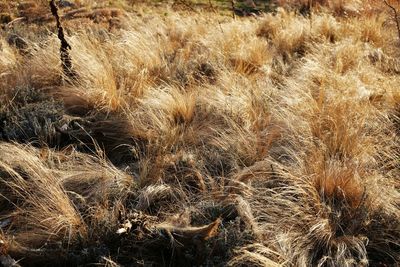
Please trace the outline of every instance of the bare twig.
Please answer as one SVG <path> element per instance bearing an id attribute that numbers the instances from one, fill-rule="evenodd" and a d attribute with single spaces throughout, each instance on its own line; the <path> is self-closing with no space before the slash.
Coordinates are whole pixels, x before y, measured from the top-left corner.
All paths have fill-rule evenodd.
<path id="1" fill-rule="evenodd" d="M 235 0 L 231 0 L 232 15 L 232 16 L 234 20 L 236 16 L 235 15 Z"/>
<path id="2" fill-rule="evenodd" d="M 66 77 L 73 79 L 76 75 L 72 68 L 72 61 L 68 50 L 72 49 L 70 45 L 65 38 L 64 31 L 64 30 L 60 21 L 60 18 L 58 14 L 58 8 L 56 4 L 55 5 L 55 0 L 51 0 L 49 4 L 50 4 L 51 14 L 55 17 L 57 25 L 58 33 L 58 37 L 61 43 L 60 50 L 60 56 L 64 73 Z"/>
<path id="3" fill-rule="evenodd" d="M 400 26 L 398 17 L 398 13 L 396 9 L 393 5 L 389 4 L 390 3 L 386 0 L 383 0 L 383 1 L 385 4 L 386 5 L 392 10 L 394 14 L 394 18 L 396 22 L 396 23 L 398 34 L 399 40 L 400 38 Z"/>
<path id="4" fill-rule="evenodd" d="M 169 234 L 168 236 L 173 239 L 177 239 L 181 242 L 190 241 L 194 239 L 205 240 L 214 237 L 218 233 L 218 229 L 221 223 L 221 219 L 217 218 L 215 221 L 207 225 L 196 227 L 189 226 L 187 227 L 178 227 L 168 224 L 164 224 L 162 223 L 156 226 L 157 232 L 164 231 Z"/>

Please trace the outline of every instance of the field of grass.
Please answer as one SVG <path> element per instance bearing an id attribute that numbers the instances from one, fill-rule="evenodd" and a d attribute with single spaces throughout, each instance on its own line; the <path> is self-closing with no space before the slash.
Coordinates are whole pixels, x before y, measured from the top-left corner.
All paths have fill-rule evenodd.
<path id="1" fill-rule="evenodd" d="M 304 1 L 262 1 L 248 2 L 236 0 L 233 11 L 230 1 L 117 1 L 71 0 L 72 6 L 60 7 L 58 11 L 69 49 L 62 50 L 61 57 L 71 59 L 71 67 L 62 65 L 56 23 L 47 1 L 2 1 L 0 8 L 0 266 L 345 266 L 399 266 L 400 255 L 400 42 L 392 10 L 381 1 L 334 0 Z M 241 11 L 254 8 L 258 14 Z"/>

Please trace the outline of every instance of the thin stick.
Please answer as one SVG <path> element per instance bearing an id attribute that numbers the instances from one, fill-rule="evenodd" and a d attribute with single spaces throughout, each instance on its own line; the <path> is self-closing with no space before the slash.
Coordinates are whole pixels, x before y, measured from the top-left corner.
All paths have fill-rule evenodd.
<path id="1" fill-rule="evenodd" d="M 392 6 L 392 5 L 387 2 L 387 0 L 383 0 L 384 3 L 391 9 L 392 9 L 393 12 L 395 17 L 396 23 L 398 34 L 399 40 L 400 38 L 400 26 L 399 22 L 398 15 L 396 8 Z"/>
<path id="2" fill-rule="evenodd" d="M 66 41 L 64 33 L 64 30 L 60 21 L 60 18 L 58 14 L 58 8 L 56 4 L 55 5 L 55 0 L 51 0 L 50 3 L 49 3 L 52 15 L 55 17 L 57 25 L 58 33 L 58 39 L 59 39 L 61 43 L 60 50 L 60 58 L 62 63 L 63 71 L 66 77 L 71 78 L 75 78 L 76 74 L 72 69 L 72 61 L 68 50 L 72 49 L 71 48 L 70 44 Z"/>
<path id="3" fill-rule="evenodd" d="M 231 0 L 232 15 L 233 19 L 235 19 L 236 18 L 235 13 L 235 0 Z"/>

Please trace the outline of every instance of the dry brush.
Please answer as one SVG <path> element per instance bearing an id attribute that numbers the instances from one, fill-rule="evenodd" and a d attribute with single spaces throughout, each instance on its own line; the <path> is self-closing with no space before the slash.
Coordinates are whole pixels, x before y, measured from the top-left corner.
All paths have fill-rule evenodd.
<path id="1" fill-rule="evenodd" d="M 233 18 L 213 13 L 173 13 L 167 16 L 154 15 L 126 16 L 121 27 L 111 29 L 109 23 L 96 22 L 83 16 L 74 18 L 80 25 L 64 19 L 64 31 L 73 50 L 68 51 L 78 78 L 64 84 L 58 81 L 61 75 L 59 41 L 55 35 L 33 36 L 27 33 L 32 24 L 21 24 L 6 34 L 25 34 L 27 48 L 23 53 L 2 37 L 0 59 L 0 212 L 0 259 L 3 265 L 19 259 L 22 266 L 99 264 L 107 266 L 165 265 L 186 266 L 395 266 L 400 261 L 399 120 L 400 105 L 398 49 L 396 27 L 387 13 L 362 10 L 352 13 L 323 8 L 315 8 L 311 17 L 283 9 L 257 18 Z"/>

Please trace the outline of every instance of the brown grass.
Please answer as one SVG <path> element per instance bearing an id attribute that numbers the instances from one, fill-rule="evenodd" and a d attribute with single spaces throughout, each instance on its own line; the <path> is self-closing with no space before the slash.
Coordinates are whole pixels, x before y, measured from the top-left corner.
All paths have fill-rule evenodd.
<path id="1" fill-rule="evenodd" d="M 208 13 L 201 9 L 173 11 L 173 7 L 157 8 L 152 5 L 136 4 L 128 12 L 100 3 L 97 9 L 92 1 L 76 1 L 77 7 L 60 10 L 67 41 L 71 44 L 70 55 L 77 79 L 67 79 L 60 66 L 59 43 L 51 17 L 44 1 L 13 5 L 9 2 L 5 13 L 25 18 L 4 26 L 0 46 L 0 260 L 34 266 L 51 265 L 160 266 L 395 266 L 400 260 L 400 214 L 399 152 L 400 139 L 399 47 L 396 25 L 386 7 L 377 1 L 313 1 L 313 6 L 307 8 L 308 1 L 280 1 L 281 6 L 274 12 L 256 17 L 236 18 L 215 11 Z M 25 44 L 22 50 L 16 44 L 16 38 Z M 128 8 L 128 2 L 121 1 L 118 6 Z M 41 19 L 33 19 L 37 11 Z"/>

